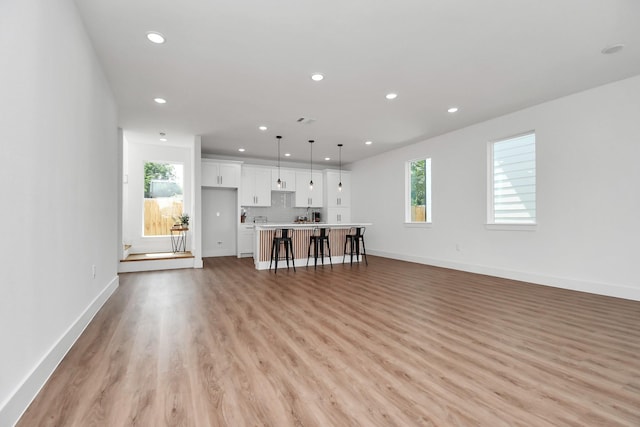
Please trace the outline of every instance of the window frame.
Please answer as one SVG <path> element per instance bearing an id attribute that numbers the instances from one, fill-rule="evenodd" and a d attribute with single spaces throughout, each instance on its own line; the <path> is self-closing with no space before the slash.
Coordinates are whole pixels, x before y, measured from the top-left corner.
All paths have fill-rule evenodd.
<path id="1" fill-rule="evenodd" d="M 537 178 L 538 164 L 537 159 L 538 157 L 537 152 L 538 148 L 536 130 L 531 130 L 492 140 L 487 142 L 487 202 L 487 214 L 485 226 L 487 230 L 533 231 L 535 231 L 538 225 L 538 206 L 537 201 L 538 191 Z M 494 167 L 494 150 L 495 144 L 522 137 L 528 135 L 534 135 L 534 141 L 535 194 L 535 219 L 533 223 L 527 222 L 504 223 L 495 221 L 495 209 L 494 178 L 495 174 Z"/>
<path id="2" fill-rule="evenodd" d="M 433 222 L 432 213 L 432 158 L 424 156 L 405 161 L 405 174 L 404 221 L 405 226 L 410 227 L 431 227 Z M 411 164 L 418 161 L 425 161 L 425 221 L 411 221 Z"/>

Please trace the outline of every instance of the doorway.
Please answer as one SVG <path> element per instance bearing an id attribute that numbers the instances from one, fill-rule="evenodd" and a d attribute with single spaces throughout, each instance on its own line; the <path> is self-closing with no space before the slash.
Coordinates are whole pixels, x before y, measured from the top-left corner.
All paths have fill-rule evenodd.
<path id="1" fill-rule="evenodd" d="M 237 213 L 237 189 L 211 188 L 202 187 L 202 256 L 207 257 L 230 256 L 236 255 L 236 239 L 238 218 Z"/>

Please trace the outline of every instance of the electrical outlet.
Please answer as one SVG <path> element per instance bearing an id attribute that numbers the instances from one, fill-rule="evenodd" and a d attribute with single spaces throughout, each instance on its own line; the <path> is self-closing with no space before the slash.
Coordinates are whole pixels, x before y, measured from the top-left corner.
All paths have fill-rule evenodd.
<path id="1" fill-rule="evenodd" d="M 92 276 L 95 280 L 96 276 L 96 265 L 94 265 L 96 264 L 92 265 Z"/>
<path id="2" fill-rule="evenodd" d="M 459 253 L 460 249 L 460 245 L 456 243 L 455 247 L 456 251 L 458 251 Z"/>

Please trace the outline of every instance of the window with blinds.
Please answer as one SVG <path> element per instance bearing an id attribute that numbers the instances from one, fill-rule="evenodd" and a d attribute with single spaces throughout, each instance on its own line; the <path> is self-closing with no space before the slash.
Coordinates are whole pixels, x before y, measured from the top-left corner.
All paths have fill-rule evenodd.
<path id="1" fill-rule="evenodd" d="M 536 224 L 536 167 L 535 134 L 534 132 L 490 143 L 491 159 L 490 200 L 489 223 L 498 224 Z"/>

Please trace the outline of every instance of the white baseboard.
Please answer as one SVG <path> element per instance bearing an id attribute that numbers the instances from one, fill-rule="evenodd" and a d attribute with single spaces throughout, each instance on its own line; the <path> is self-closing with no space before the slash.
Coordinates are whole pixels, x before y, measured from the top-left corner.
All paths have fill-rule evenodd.
<path id="1" fill-rule="evenodd" d="M 41 359 L 0 409 L 0 426 L 14 426 L 46 383 L 66 354 L 77 340 L 99 310 L 119 286 L 119 277 L 115 276 L 96 298 L 92 301 L 84 311 L 69 327 L 47 353 Z"/>
<path id="2" fill-rule="evenodd" d="M 237 258 L 242 258 L 253 257 L 253 253 L 251 252 L 242 252 L 237 254 Z"/>
<path id="3" fill-rule="evenodd" d="M 236 256 L 237 256 L 237 254 L 235 250 L 217 250 L 213 249 L 215 250 L 203 250 L 202 253 L 202 257 L 204 258 L 215 257 Z"/>
<path id="4" fill-rule="evenodd" d="M 511 270 L 479 265 L 461 263 L 433 258 L 416 256 L 369 249 L 367 253 L 373 255 L 394 259 L 452 269 L 504 278 L 548 286 L 614 297 L 632 300 L 640 301 L 640 288 L 634 288 L 611 284 L 584 281 L 568 278 L 557 277 L 534 273 Z"/>

